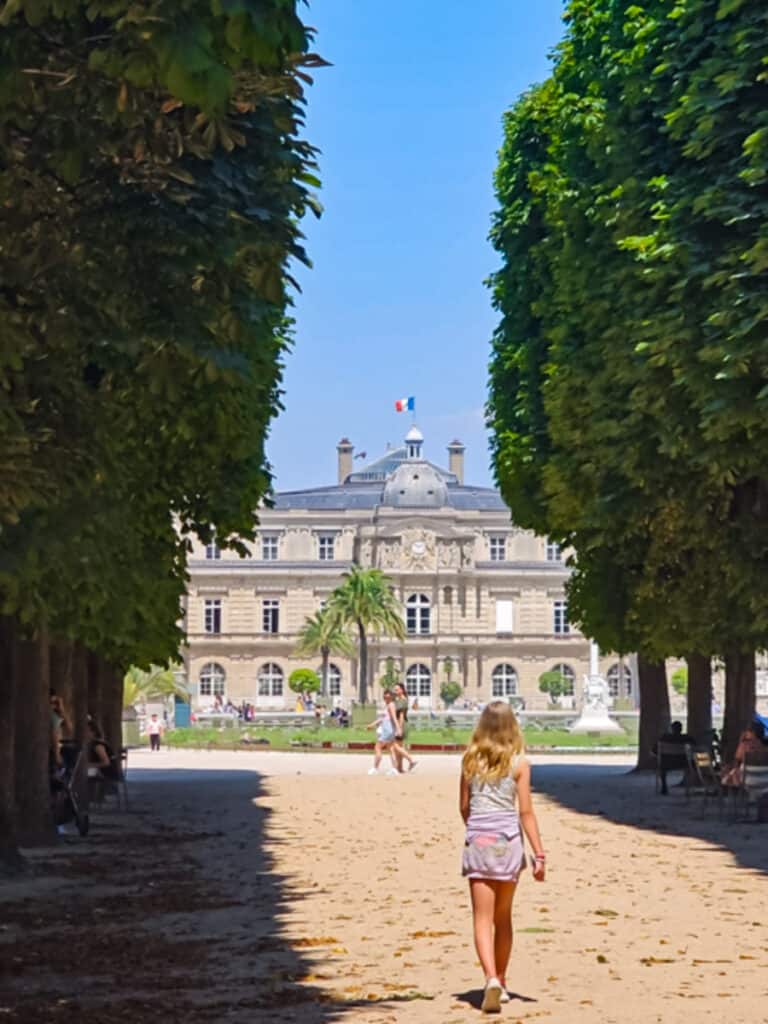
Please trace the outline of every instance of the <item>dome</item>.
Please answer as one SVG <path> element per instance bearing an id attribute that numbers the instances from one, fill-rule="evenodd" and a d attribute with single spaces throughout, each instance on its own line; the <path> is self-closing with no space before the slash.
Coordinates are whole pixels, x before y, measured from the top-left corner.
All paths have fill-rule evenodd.
<path id="1" fill-rule="evenodd" d="M 405 442 L 424 442 L 424 436 L 416 425 L 412 425 L 405 437 Z"/>
<path id="2" fill-rule="evenodd" d="M 437 508 L 448 504 L 448 492 L 445 480 L 435 467 L 423 460 L 411 460 L 400 465 L 386 482 L 383 495 L 383 504 L 387 506 L 409 508 Z"/>

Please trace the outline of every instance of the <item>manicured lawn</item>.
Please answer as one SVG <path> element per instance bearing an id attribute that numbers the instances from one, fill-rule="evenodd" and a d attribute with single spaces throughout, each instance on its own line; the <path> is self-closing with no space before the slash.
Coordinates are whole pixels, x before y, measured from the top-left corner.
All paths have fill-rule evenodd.
<path id="1" fill-rule="evenodd" d="M 163 741 L 173 747 L 203 747 L 214 746 L 231 747 L 247 737 L 251 741 L 266 739 L 272 749 L 287 749 L 296 744 L 327 742 L 345 744 L 351 742 L 371 742 L 375 739 L 373 731 L 357 728 L 320 727 L 300 729 L 289 727 L 236 727 L 227 729 L 205 728 L 177 729 L 166 734 Z M 637 744 L 637 733 L 597 737 L 574 735 L 563 729 L 532 729 L 525 729 L 526 744 L 532 747 L 583 747 L 608 746 L 621 747 Z M 418 744 L 467 744 L 471 730 L 454 728 L 434 728 L 430 729 L 412 729 L 408 736 L 408 742 Z"/>

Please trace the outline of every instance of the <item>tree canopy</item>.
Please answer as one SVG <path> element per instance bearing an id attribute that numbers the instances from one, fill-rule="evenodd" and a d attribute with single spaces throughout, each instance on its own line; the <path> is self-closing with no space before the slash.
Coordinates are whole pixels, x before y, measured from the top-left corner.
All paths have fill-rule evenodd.
<path id="1" fill-rule="evenodd" d="M 605 0 L 573 0 L 551 78 L 525 95 L 507 116 L 497 176 L 498 208 L 492 237 L 504 263 L 493 278 L 494 302 L 502 317 L 494 339 L 490 407 L 497 478 L 518 521 L 575 548 L 576 560 L 569 595 L 572 616 L 607 649 L 639 651 L 655 659 L 671 654 L 741 652 L 766 643 L 768 615 L 762 593 L 768 553 L 766 448 L 768 377 L 765 235 L 768 120 L 765 103 L 767 10 L 736 0 L 684 0 L 624 6 Z M 726 729 L 733 738 L 755 697 L 747 683 Z"/>

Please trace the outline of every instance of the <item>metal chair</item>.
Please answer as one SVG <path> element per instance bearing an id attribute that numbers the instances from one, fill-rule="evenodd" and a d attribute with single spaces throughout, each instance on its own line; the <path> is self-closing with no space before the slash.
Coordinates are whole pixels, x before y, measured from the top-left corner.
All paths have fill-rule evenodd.
<path id="1" fill-rule="evenodd" d="M 688 762 L 688 769 L 685 776 L 686 790 L 686 799 L 690 799 L 695 790 L 702 794 L 702 811 L 706 812 L 710 800 L 715 799 L 717 803 L 718 817 L 722 816 L 725 791 L 710 751 L 704 750 L 696 750 L 687 745 L 686 753 Z"/>
<path id="2" fill-rule="evenodd" d="M 746 820 L 750 820 L 750 809 L 753 803 L 757 811 L 758 802 L 763 795 L 768 794 L 768 764 L 764 763 L 757 764 L 744 760 L 742 782 L 735 794 L 735 815 Z"/>

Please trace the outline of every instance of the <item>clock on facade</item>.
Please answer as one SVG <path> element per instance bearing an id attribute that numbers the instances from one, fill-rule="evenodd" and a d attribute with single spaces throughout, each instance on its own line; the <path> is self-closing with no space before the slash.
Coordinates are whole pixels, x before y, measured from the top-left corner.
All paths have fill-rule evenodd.
<path id="1" fill-rule="evenodd" d="M 424 555 L 426 551 L 426 542 L 419 540 L 412 542 L 411 551 L 414 556 L 420 557 Z"/>

